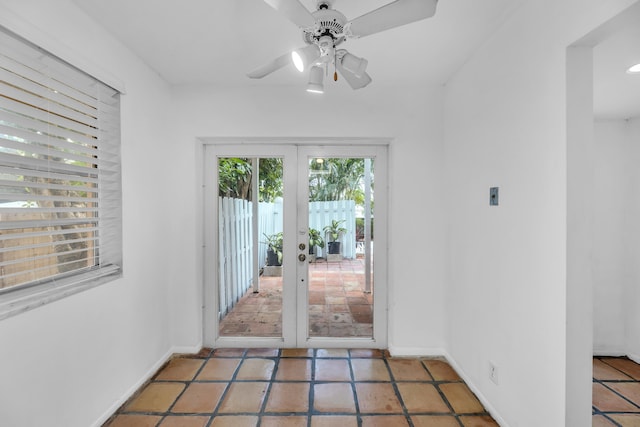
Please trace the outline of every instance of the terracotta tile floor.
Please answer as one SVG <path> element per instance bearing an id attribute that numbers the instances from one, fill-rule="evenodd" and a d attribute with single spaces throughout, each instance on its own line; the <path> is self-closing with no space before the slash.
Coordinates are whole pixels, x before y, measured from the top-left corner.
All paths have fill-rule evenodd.
<path id="1" fill-rule="evenodd" d="M 372 309 L 373 295 L 365 292 L 364 260 L 358 258 L 332 262 L 321 259 L 309 264 L 309 274 L 311 283 L 309 289 L 309 337 L 370 337 L 373 333 L 373 314 Z M 242 297 L 230 313 L 225 316 L 220 323 L 220 335 L 228 336 L 280 337 L 282 333 L 281 317 L 282 309 L 282 278 L 260 276 L 260 293 L 254 293 L 251 289 Z"/>
<path id="2" fill-rule="evenodd" d="M 632 427 L 640 427 L 640 365 L 626 358 L 602 357 L 595 357 L 593 361 L 593 427 L 609 427 L 613 426 Z"/>
<path id="3" fill-rule="evenodd" d="M 442 360 L 393 358 L 381 350 L 239 349 L 205 349 L 198 355 L 174 358 L 145 386 L 134 395 L 105 425 L 111 427 L 147 426 L 152 427 L 218 427 L 222 426 L 243 427 L 321 427 L 326 426 L 349 427 L 408 427 L 473 427 L 498 426 L 469 389 L 448 364 Z"/>

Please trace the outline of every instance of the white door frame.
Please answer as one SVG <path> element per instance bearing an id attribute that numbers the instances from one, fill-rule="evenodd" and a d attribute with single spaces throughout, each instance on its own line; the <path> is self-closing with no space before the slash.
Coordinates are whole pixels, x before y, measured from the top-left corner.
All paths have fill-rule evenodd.
<path id="1" fill-rule="evenodd" d="M 387 178 L 387 147 L 374 145 L 366 146 L 333 145 L 329 146 L 298 146 L 298 183 L 308 182 L 308 158 L 314 158 L 341 157 L 346 158 L 375 158 L 375 172 L 376 182 L 385 185 L 376 185 L 375 194 L 375 241 L 376 247 L 373 264 L 374 289 L 373 308 L 373 337 L 309 337 L 307 324 L 308 306 L 308 268 L 299 268 L 297 277 L 298 285 L 297 299 L 298 319 L 305 319 L 304 326 L 297 329 L 298 335 L 296 344 L 300 347 L 323 348 L 387 348 L 387 243 Z M 306 235 L 308 228 L 308 186 L 299 185 L 297 198 L 298 204 L 298 235 Z"/>
<path id="2" fill-rule="evenodd" d="M 211 138 L 201 140 L 204 154 L 204 166 L 202 171 L 203 203 L 203 228 L 204 238 L 202 254 L 203 264 L 203 343 L 209 347 L 258 347 L 387 348 L 387 227 L 388 222 L 387 199 L 387 157 L 388 139 L 292 139 L 288 140 L 262 139 Z M 285 268 L 283 279 L 282 337 L 221 337 L 218 332 L 217 299 L 218 264 L 207 260 L 218 260 L 217 195 L 217 166 L 217 157 L 283 157 L 285 161 L 283 182 L 284 188 L 284 232 L 297 238 L 284 239 L 283 258 L 290 260 L 298 255 L 299 236 L 304 236 L 305 244 L 308 218 L 308 207 L 301 200 L 306 197 L 306 189 L 296 183 L 308 181 L 308 162 L 300 162 L 302 156 L 376 158 L 376 182 L 386 185 L 376 185 L 376 204 L 375 213 L 376 249 L 373 262 L 375 282 L 373 332 L 373 338 L 350 338 L 308 337 L 307 317 L 308 289 L 306 285 L 308 278 L 307 263 L 297 263 L 298 268 Z M 288 220 L 295 217 L 301 222 Z M 294 282 L 297 286 L 285 286 Z"/>

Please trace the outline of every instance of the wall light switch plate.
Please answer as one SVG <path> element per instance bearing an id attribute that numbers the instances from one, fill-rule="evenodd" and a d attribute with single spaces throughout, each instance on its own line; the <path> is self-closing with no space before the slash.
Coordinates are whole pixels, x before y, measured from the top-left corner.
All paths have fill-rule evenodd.
<path id="1" fill-rule="evenodd" d="M 491 187 L 490 190 L 490 206 L 498 206 L 499 204 L 499 187 Z"/>

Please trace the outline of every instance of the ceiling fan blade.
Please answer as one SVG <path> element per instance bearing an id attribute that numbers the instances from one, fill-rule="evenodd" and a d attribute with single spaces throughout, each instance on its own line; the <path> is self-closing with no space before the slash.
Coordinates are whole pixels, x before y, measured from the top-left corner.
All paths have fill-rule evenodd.
<path id="1" fill-rule="evenodd" d="M 359 77 L 350 71 L 346 70 L 339 61 L 336 61 L 335 66 L 338 71 L 351 87 L 351 88 L 355 90 L 360 89 L 366 86 L 372 82 L 371 77 L 365 72 Z"/>
<path id="2" fill-rule="evenodd" d="M 265 64 L 248 73 L 247 76 L 253 79 L 257 79 L 265 77 L 265 76 L 278 70 L 291 63 L 291 53 L 289 52 L 282 55 L 268 63 Z"/>
<path id="3" fill-rule="evenodd" d="M 281 13 L 300 28 L 308 28 L 315 25 L 315 19 L 306 7 L 298 0 L 264 0 L 266 3 L 277 11 Z"/>
<path id="4" fill-rule="evenodd" d="M 353 37 L 362 37 L 397 27 L 431 17 L 435 14 L 437 2 L 439 0 L 397 0 L 354 19 L 348 24 Z"/>

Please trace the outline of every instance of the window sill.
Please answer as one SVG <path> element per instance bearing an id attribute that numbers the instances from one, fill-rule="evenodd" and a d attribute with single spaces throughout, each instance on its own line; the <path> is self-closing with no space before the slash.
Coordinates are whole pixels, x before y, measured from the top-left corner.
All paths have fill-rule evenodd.
<path id="1" fill-rule="evenodd" d="M 122 272 L 120 266 L 108 266 L 100 269 L 63 278 L 52 280 L 48 282 L 34 286 L 22 289 L 11 290 L 8 287 L 5 293 L 0 294 L 0 320 L 2 320 L 75 294 L 92 288 L 116 279 L 122 277 Z"/>

